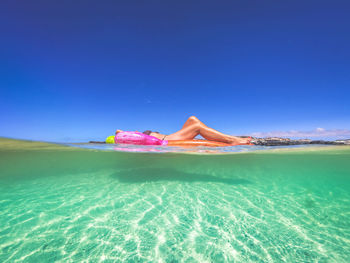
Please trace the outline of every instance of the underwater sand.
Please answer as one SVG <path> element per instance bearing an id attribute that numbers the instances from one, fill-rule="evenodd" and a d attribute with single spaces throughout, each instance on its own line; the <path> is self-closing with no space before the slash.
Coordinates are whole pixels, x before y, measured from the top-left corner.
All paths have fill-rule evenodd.
<path id="1" fill-rule="evenodd" d="M 242 150 L 237 152 L 221 151 L 208 155 L 208 149 L 198 149 L 200 154 L 194 154 L 167 152 L 157 149 L 153 152 L 123 152 L 119 150 L 136 150 L 132 147 L 114 150 L 109 146 L 93 146 L 79 145 L 75 147 L 43 143 L 0 139 L 0 262 L 235 262 L 350 262 L 350 147 L 344 146 L 328 147 L 268 148 L 233 148 Z"/>

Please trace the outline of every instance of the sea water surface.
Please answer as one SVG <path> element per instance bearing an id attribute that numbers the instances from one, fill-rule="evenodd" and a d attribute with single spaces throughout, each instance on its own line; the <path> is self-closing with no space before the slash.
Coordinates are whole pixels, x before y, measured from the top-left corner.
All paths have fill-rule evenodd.
<path id="1" fill-rule="evenodd" d="M 0 262 L 350 262 L 350 148 L 346 146 L 328 147 L 304 147 L 273 150 L 254 146 L 228 150 L 198 149 L 186 149 L 179 153 L 179 149 L 152 148 L 148 151 L 131 147 L 90 146 L 84 145 L 66 146 L 33 142 L 0 139 Z"/>

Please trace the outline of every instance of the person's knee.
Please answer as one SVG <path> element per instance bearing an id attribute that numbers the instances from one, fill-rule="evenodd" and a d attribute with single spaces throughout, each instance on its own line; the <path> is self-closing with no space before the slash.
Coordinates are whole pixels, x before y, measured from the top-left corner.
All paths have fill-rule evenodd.
<path id="1" fill-rule="evenodd" d="M 191 116 L 187 119 L 189 120 L 193 123 L 200 123 L 199 119 L 198 118 L 194 116 Z"/>
<path id="2" fill-rule="evenodd" d="M 194 116 L 190 116 L 192 117 L 189 117 L 188 121 L 189 125 L 190 128 L 191 126 L 191 130 L 198 132 L 200 132 L 202 125 L 202 124 L 199 120 L 199 119 Z"/>

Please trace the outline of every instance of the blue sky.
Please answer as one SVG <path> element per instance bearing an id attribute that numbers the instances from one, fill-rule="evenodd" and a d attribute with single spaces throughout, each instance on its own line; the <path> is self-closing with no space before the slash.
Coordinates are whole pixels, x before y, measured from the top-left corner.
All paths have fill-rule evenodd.
<path id="1" fill-rule="evenodd" d="M 3 1 L 0 10 L 0 89 L 0 136 L 51 141 L 76 141 L 94 139 L 103 139 L 118 129 L 142 131 L 148 129 L 170 134 L 180 128 L 188 116 L 194 115 L 209 125 L 224 132 L 237 135 L 278 131 L 316 131 L 340 129 L 346 134 L 350 128 L 350 20 L 348 12 L 350 4 L 346 1 L 95 1 Z"/>

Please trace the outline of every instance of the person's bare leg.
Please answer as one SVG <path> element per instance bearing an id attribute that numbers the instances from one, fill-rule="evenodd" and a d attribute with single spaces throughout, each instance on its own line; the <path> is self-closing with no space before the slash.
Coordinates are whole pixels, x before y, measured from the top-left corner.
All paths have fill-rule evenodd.
<path id="1" fill-rule="evenodd" d="M 159 139 L 163 139 L 165 136 L 168 141 L 169 136 L 172 138 L 178 137 L 178 132 L 176 133 L 170 134 L 172 135 L 166 135 L 159 133 L 152 132 L 150 135 L 155 137 Z M 184 130 L 185 128 L 194 124 L 199 121 L 196 117 L 192 116 L 193 117 L 188 118 L 186 122 L 184 124 L 181 130 L 180 131 Z M 192 139 L 198 135 L 198 133 L 193 133 L 193 135 L 191 131 L 191 133 L 186 132 L 185 138 L 186 137 L 187 139 L 184 138 L 180 139 L 171 139 L 172 140 L 188 140 Z"/>
<path id="2" fill-rule="evenodd" d="M 183 129 L 189 126 L 200 122 L 200 121 L 197 117 L 193 116 L 192 116 L 188 118 L 184 124 L 182 128 Z"/>
<path id="3" fill-rule="evenodd" d="M 200 135 L 206 139 L 209 140 L 227 143 L 233 144 L 240 143 L 248 143 L 250 139 L 248 138 L 241 138 L 225 134 L 222 133 L 205 125 L 205 124 L 198 120 L 198 118 L 191 116 L 186 122 L 181 130 L 175 133 L 171 134 L 166 137 L 167 140 L 190 140 L 194 139 L 198 135 Z"/>

